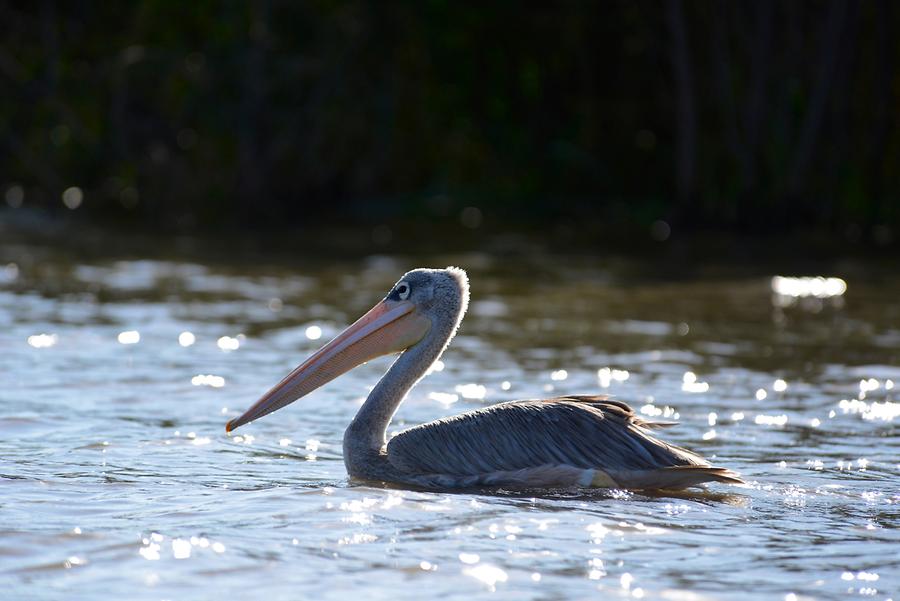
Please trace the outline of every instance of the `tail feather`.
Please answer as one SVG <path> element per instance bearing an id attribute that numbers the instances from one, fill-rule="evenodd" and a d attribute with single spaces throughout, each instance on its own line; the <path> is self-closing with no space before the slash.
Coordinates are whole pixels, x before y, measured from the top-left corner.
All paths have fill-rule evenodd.
<path id="1" fill-rule="evenodd" d="M 715 481 L 730 484 L 745 484 L 738 474 L 726 468 L 706 466 L 691 466 L 675 466 L 649 470 L 633 471 L 619 471 L 611 474 L 617 483 L 624 488 L 649 490 L 660 489 L 680 489 L 692 487 L 706 482 Z"/>
<path id="2" fill-rule="evenodd" d="M 678 422 L 664 421 L 648 421 L 638 418 L 634 418 L 634 423 L 638 426 L 650 430 L 654 430 L 668 428 L 673 427 L 678 425 Z"/>

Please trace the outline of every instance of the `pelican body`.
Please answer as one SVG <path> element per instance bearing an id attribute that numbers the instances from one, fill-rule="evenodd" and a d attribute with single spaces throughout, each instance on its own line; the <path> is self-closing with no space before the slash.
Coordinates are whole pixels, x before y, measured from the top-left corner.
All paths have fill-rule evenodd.
<path id="1" fill-rule="evenodd" d="M 667 425 L 641 420 L 626 404 L 599 396 L 574 396 L 506 402 L 423 424 L 406 430 L 386 441 L 386 431 L 399 404 L 448 346 L 465 314 L 469 298 L 468 278 L 462 269 L 451 267 L 444 269 L 415 269 L 405 274 L 378 304 L 285 377 L 242 415 L 230 421 L 225 428 L 229 432 L 291 403 L 360 364 L 386 354 L 401 353 L 370 394 L 345 432 L 343 446 L 345 466 L 351 478 L 438 489 L 481 487 L 528 488 L 589 487 L 636 489 L 681 489 L 709 481 L 741 483 L 739 476 L 730 470 L 712 466 L 696 453 L 661 441 L 651 430 Z"/>

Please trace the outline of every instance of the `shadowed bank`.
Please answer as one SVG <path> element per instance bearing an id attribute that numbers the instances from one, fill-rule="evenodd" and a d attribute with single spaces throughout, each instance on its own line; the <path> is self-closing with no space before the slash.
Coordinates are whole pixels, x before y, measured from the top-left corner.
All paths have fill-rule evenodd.
<path id="1" fill-rule="evenodd" d="M 7 207 L 78 214 L 80 218 L 178 230 L 261 227 L 308 227 L 311 220 L 390 224 L 393 219 L 455 220 L 569 225 L 596 222 L 668 236 L 668 228 L 710 228 L 763 234 L 811 228 L 842 242 L 892 243 L 898 223 L 900 130 L 897 123 L 900 11 L 892 2 L 683 2 L 571 3 L 550 7 L 501 1 L 476 8 L 456 3 L 296 2 L 219 3 L 58 3 L 0 3 L 0 185 Z"/>

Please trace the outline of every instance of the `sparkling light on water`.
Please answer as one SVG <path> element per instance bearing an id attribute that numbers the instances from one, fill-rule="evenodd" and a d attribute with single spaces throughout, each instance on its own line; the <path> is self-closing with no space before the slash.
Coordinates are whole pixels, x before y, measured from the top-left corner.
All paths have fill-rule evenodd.
<path id="1" fill-rule="evenodd" d="M 357 532 L 349 536 L 343 537 L 337 541 L 339 545 L 356 545 L 374 542 L 378 540 L 377 536 L 369 533 Z M 368 523 L 368 518 L 366 518 L 366 523 Z"/>
<path id="2" fill-rule="evenodd" d="M 188 540 L 180 539 L 173 539 L 171 544 L 174 558 L 177 559 L 186 559 L 190 557 L 192 549 L 192 545 Z"/>
<path id="3" fill-rule="evenodd" d="M 127 331 L 119 332 L 117 339 L 120 344 L 127 345 L 138 344 L 136 343 L 140 342 L 141 337 L 139 332 L 135 330 L 131 330 Z"/>
<path id="4" fill-rule="evenodd" d="M 139 550 L 140 555 L 145 559 L 151 561 L 156 561 L 160 559 L 160 551 L 161 547 L 160 543 L 164 540 L 163 536 L 157 533 L 151 533 L 150 537 L 143 538 L 142 541 L 143 546 Z"/>
<path id="5" fill-rule="evenodd" d="M 845 281 L 839 278 L 833 277 L 826 278 L 822 277 L 792 277 L 774 276 L 771 281 L 772 290 L 777 294 L 792 297 L 810 297 L 825 298 L 843 295 L 847 289 L 847 285 Z"/>
<path id="6" fill-rule="evenodd" d="M 684 373 L 683 377 L 682 388 L 683 392 L 698 393 L 706 393 L 709 389 L 709 384 L 706 382 L 698 381 L 696 374 L 693 372 L 689 371 Z"/>
<path id="7" fill-rule="evenodd" d="M 459 397 L 458 395 L 450 393 L 436 392 L 431 392 L 428 396 L 429 399 L 434 400 L 447 407 L 458 401 Z"/>
<path id="8" fill-rule="evenodd" d="M 48 348 L 54 346 L 58 340 L 57 334 L 38 334 L 27 337 L 27 343 L 34 348 Z"/>
<path id="9" fill-rule="evenodd" d="M 859 414 L 864 420 L 874 420 L 891 421 L 900 416 L 900 403 L 888 401 L 880 402 L 868 402 L 857 399 L 843 399 L 837 405 L 844 414 Z"/>
<path id="10" fill-rule="evenodd" d="M 623 382 L 629 379 L 630 375 L 627 370 L 614 369 L 607 367 L 603 367 L 598 370 L 597 375 L 601 387 L 608 388 L 613 381 L 618 382 Z"/>
<path id="11" fill-rule="evenodd" d="M 589 561 L 589 567 L 588 578 L 591 580 L 598 580 L 607 575 L 604 563 L 602 559 L 596 556 Z"/>
<path id="12" fill-rule="evenodd" d="M 157 542 L 147 543 L 147 544 L 139 549 L 139 554 L 146 559 L 151 561 L 155 561 L 160 559 L 160 552 L 159 554 L 160 546 Z"/>
<path id="13" fill-rule="evenodd" d="M 680 417 L 678 412 L 674 408 L 667 406 L 659 407 L 651 403 L 644 404 L 646 405 L 641 406 L 639 410 L 641 414 L 653 417 L 660 417 L 669 418 L 677 420 Z"/>
<path id="14" fill-rule="evenodd" d="M 779 415 L 769 415 L 759 414 L 754 419 L 755 423 L 759 425 L 782 426 L 786 425 L 788 421 L 788 416 L 783 414 Z"/>
<path id="15" fill-rule="evenodd" d="M 237 350 L 240 345 L 240 341 L 238 338 L 227 336 L 221 336 L 217 341 L 217 346 L 222 350 L 227 352 Z"/>
<path id="16" fill-rule="evenodd" d="M 432 364 L 426 371 L 426 376 L 436 372 L 441 372 L 445 369 L 445 364 L 440 360 L 435 360 Z"/>
<path id="17" fill-rule="evenodd" d="M 869 379 L 860 380 L 859 384 L 859 388 L 861 393 L 866 393 L 872 391 L 878 390 L 880 388 L 881 384 L 877 379 L 873 378 L 867 378 Z"/>
<path id="18" fill-rule="evenodd" d="M 224 377 L 208 374 L 199 374 L 192 377 L 191 382 L 193 386 L 207 386 L 215 388 L 220 388 L 225 386 L 225 381 Z"/>
<path id="19" fill-rule="evenodd" d="M 310 340 L 317 340 L 321 338 L 322 334 L 322 329 L 316 325 L 312 325 L 307 327 L 305 331 L 305 336 Z"/>
<path id="20" fill-rule="evenodd" d="M 482 385 L 474 383 L 468 383 L 470 384 L 458 385 L 455 387 L 455 391 L 459 393 L 463 398 L 479 400 L 485 398 L 487 391 L 486 387 Z"/>
<path id="21" fill-rule="evenodd" d="M 194 344 L 196 340 L 195 336 L 192 332 L 184 331 L 179 334 L 178 341 L 181 347 L 188 347 Z"/>
<path id="22" fill-rule="evenodd" d="M 473 567 L 464 569 L 463 573 L 480 581 L 487 585 L 490 589 L 494 589 L 496 584 L 507 582 L 508 576 L 506 572 L 500 568 L 490 564 L 479 564 Z"/>
<path id="23" fill-rule="evenodd" d="M 826 304 L 835 308 L 840 308 L 844 306 L 843 296 L 847 289 L 847 285 L 844 280 L 834 277 L 792 277 L 774 276 L 771 281 L 771 287 L 773 294 L 772 301 L 775 306 L 781 308 L 788 308 L 797 305 L 814 313 L 818 313 L 824 309 Z"/>

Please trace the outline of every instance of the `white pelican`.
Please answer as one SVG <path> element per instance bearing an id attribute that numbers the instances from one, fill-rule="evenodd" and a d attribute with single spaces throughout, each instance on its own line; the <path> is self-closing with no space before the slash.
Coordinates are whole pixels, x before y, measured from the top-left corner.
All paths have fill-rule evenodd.
<path id="1" fill-rule="evenodd" d="M 386 430 L 398 406 L 410 390 L 441 355 L 456 332 L 469 302 L 469 286 L 465 271 L 450 266 L 445 269 L 415 269 L 405 274 L 382 301 L 285 377 L 246 412 L 226 425 L 227 432 L 286 406 L 360 364 L 387 353 L 402 353 L 374 388 L 343 436 L 345 467 L 352 478 L 434 488 L 502 487 L 517 488 L 595 487 L 637 489 L 680 489 L 709 481 L 743 483 L 735 472 L 711 465 L 696 453 L 660 441 L 649 430 L 666 425 L 642 420 L 626 404 L 599 396 L 574 396 L 505 402 L 407 429 L 386 442 Z"/>

